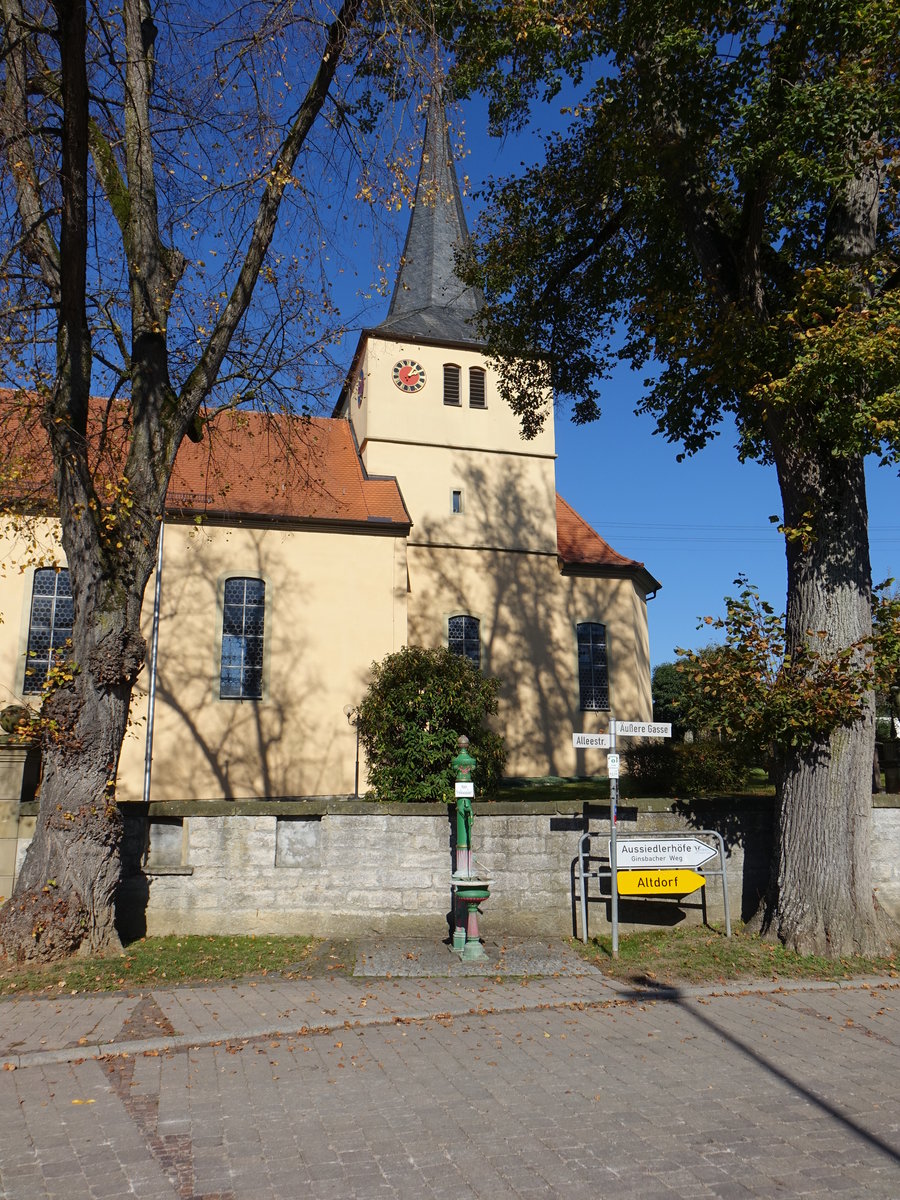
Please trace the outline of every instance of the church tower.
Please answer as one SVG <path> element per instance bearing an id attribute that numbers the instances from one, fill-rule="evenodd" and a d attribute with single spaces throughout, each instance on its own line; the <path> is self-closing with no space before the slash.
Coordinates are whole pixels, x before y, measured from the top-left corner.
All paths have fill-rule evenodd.
<path id="1" fill-rule="evenodd" d="M 455 252 L 468 235 L 443 102 L 436 90 L 429 105 L 420 172 L 406 240 L 387 318 L 380 325 L 363 331 L 349 380 L 335 413 L 350 418 L 368 474 L 398 477 L 413 524 L 409 546 L 475 546 L 556 554 L 554 436 L 551 406 L 542 434 L 529 443 L 522 440 L 518 420 L 499 396 L 496 373 L 490 368 L 473 322 L 483 298 L 478 290 L 462 283 L 454 272 Z"/>

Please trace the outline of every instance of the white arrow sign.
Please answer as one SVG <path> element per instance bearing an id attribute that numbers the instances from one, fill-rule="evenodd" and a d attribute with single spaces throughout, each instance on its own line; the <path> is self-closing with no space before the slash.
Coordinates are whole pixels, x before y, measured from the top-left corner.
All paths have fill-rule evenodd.
<path id="1" fill-rule="evenodd" d="M 615 720 L 614 724 L 616 736 L 657 737 L 671 737 L 672 728 L 670 723 L 635 722 Z"/>
<path id="2" fill-rule="evenodd" d="M 578 732 L 573 732 L 572 737 L 572 742 L 574 749 L 586 748 L 609 749 L 611 742 L 609 734 L 597 734 Z"/>
<path id="3" fill-rule="evenodd" d="M 717 856 L 718 850 L 695 838 L 653 836 L 644 838 L 617 838 L 616 855 L 617 867 L 621 869 L 664 867 L 698 867 Z"/>

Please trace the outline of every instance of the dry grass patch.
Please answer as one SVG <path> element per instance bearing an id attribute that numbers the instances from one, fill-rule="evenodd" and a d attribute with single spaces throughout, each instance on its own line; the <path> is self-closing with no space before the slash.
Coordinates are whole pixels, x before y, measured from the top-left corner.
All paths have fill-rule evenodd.
<path id="1" fill-rule="evenodd" d="M 619 937 L 619 957 L 613 959 L 610 936 L 596 937 L 589 944 L 572 943 L 582 955 L 611 978 L 646 986 L 692 983 L 716 983 L 734 980 L 759 980 L 800 979 L 832 981 L 867 975 L 900 976 L 897 955 L 870 959 L 855 955 L 835 960 L 812 956 L 804 956 L 739 930 L 729 940 L 721 928 L 694 927 L 676 930 L 666 929 L 635 932 Z"/>
<path id="2" fill-rule="evenodd" d="M 0 996 L 23 993 L 68 993 L 123 990 L 151 985 L 171 985 L 186 982 L 213 982 L 278 972 L 303 960 L 314 941 L 309 936 L 174 936 L 148 937 L 129 944 L 122 955 L 105 958 L 72 959 L 46 966 L 17 967 L 7 964 L 0 971 Z"/>

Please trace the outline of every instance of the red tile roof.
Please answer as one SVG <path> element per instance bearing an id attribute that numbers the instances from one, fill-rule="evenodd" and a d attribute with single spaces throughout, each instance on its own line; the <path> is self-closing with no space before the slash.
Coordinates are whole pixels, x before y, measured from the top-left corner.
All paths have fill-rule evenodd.
<path id="1" fill-rule="evenodd" d="M 348 421 L 228 410 L 206 413 L 202 439 L 198 444 L 185 439 L 178 451 L 167 495 L 167 511 L 305 522 L 318 521 L 395 525 L 407 530 L 411 522 L 395 479 L 367 478 Z M 0 390 L 0 453 L 6 502 L 40 510 L 54 505 L 49 456 L 45 432 L 40 422 L 41 406 L 28 394 Z M 130 409 L 126 402 L 93 399 L 89 422 L 92 447 L 92 468 L 107 476 L 120 473 Z"/>
<path id="2" fill-rule="evenodd" d="M 167 495 L 167 510 L 172 512 L 304 522 L 321 521 L 398 527 L 407 531 L 411 522 L 395 478 L 367 478 L 347 419 L 306 418 L 229 409 L 206 414 L 202 440 L 198 444 L 185 439 L 178 451 Z M 40 407 L 25 394 L 0 391 L 0 444 L 5 467 L 7 493 L 13 486 L 19 495 L 7 495 L 6 500 L 44 508 L 49 502 L 51 489 L 46 435 L 40 423 Z M 617 553 L 559 494 L 556 498 L 558 556 L 563 568 L 635 576 L 649 592 L 660 586 L 642 563 Z M 101 420 L 107 420 L 106 457 L 115 460 L 129 414 L 126 402 L 92 401 L 91 421 L 99 447 Z"/>
<path id="3" fill-rule="evenodd" d="M 645 577 L 646 590 L 653 591 L 662 586 L 649 573 L 642 562 L 625 557 L 614 550 L 558 493 L 556 497 L 558 555 L 564 567 L 591 567 L 617 569 L 625 573 L 637 574 Z"/>
<path id="4" fill-rule="evenodd" d="M 183 442 L 178 452 L 167 495 L 168 508 L 226 515 L 249 515 L 290 520 L 322 520 L 409 525 L 410 520 L 395 479 L 368 479 L 361 464 L 349 422 L 320 418 L 300 418 L 230 410 L 218 413 L 206 426 L 201 443 Z"/>

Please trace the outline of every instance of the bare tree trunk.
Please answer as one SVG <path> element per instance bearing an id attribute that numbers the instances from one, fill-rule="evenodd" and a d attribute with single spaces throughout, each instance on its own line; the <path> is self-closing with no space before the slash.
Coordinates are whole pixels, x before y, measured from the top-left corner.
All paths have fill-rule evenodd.
<path id="1" fill-rule="evenodd" d="M 871 769 L 874 739 L 874 700 L 870 694 L 859 721 L 817 741 L 809 750 L 786 755 L 779 767 L 776 844 L 769 890 L 750 926 L 802 953 L 835 956 L 851 953 L 872 953 L 885 948 L 886 923 L 875 905 L 871 873 Z M 775 451 L 787 527 L 808 532 L 787 542 L 788 584 L 787 651 L 810 641 L 825 654 L 833 654 L 867 638 L 871 632 L 871 587 L 863 458 L 838 458 L 826 452 L 799 448 L 796 444 Z"/>
<path id="2" fill-rule="evenodd" d="M 38 823 L 12 898 L 0 910 L 0 947 L 14 959 L 49 961 L 75 952 L 94 953 L 120 948 L 115 926 L 114 900 L 120 872 L 121 817 L 116 806 L 115 780 L 132 687 L 144 659 L 144 641 L 134 621 L 122 620 L 121 612 L 88 602 L 75 617 L 86 628 L 87 658 L 84 669 L 61 667 L 64 680 L 44 705 L 43 768 Z M 139 611 L 139 603 L 124 606 L 130 614 Z"/>

